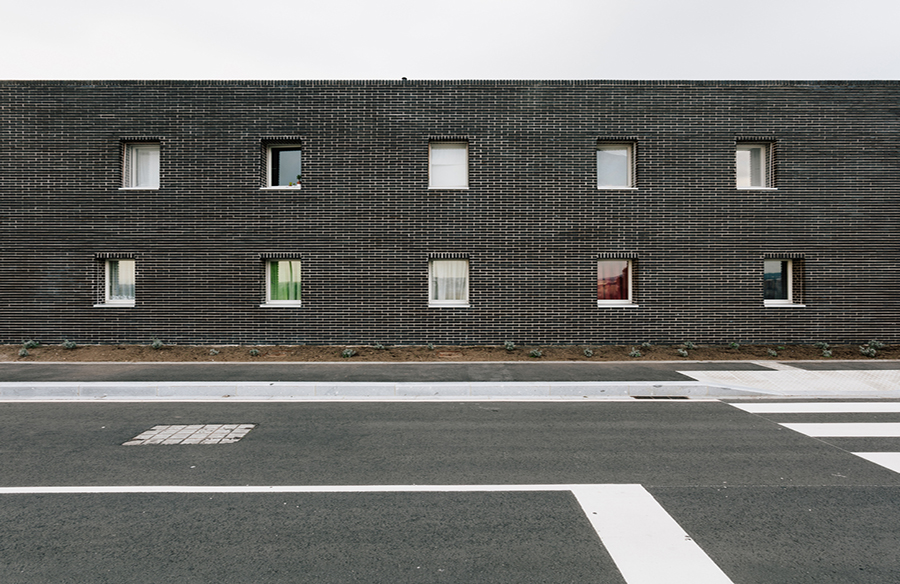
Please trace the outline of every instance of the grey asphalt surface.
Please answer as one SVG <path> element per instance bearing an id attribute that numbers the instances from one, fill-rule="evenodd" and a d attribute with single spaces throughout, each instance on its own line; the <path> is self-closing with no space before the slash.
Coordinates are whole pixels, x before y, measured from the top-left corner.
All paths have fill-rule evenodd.
<path id="1" fill-rule="evenodd" d="M 190 403 L 108 403 L 86 402 L 0 403 L 0 487 L 63 485 L 362 485 L 641 484 L 736 584 L 875 584 L 900 582 L 900 475 L 851 454 L 833 440 L 809 438 L 778 425 L 781 420 L 836 420 L 826 415 L 753 415 L 722 402 L 637 401 L 572 403 Z M 356 493 L 0 494 L 0 581 L 5 583 L 88 582 L 412 582 L 495 582 L 499 583 L 626 582 L 570 493 Z M 121 446 L 154 424 L 252 422 L 259 425 L 237 443 L 217 446 Z M 838 415 L 836 421 L 900 421 L 900 414 Z M 654 549 L 646 549 L 647 562 L 654 561 Z"/>
<path id="2" fill-rule="evenodd" d="M 722 401 L 602 401 L 572 402 L 466 401 L 440 402 L 228 401 L 0 401 L 0 486 L 25 490 L 17 494 L 0 493 L 0 582 L 30 584 L 50 582 L 318 583 L 323 582 L 495 582 L 500 583 L 627 582 L 571 492 L 287 493 L 172 493 L 40 494 L 28 489 L 43 486 L 442 485 L 641 484 L 735 584 L 875 584 L 900 582 L 900 475 L 851 453 L 900 450 L 900 438 L 810 438 L 779 425 L 788 422 L 899 422 L 900 414 L 749 414 Z M 0 383 L 118 383 L 139 386 L 180 382 L 321 382 L 369 387 L 398 380 L 410 382 L 462 380 L 493 387 L 546 380 L 592 383 L 682 384 L 691 378 L 678 371 L 773 371 L 757 363 L 525 363 L 327 364 L 262 364 L 183 363 L 101 364 L 1 363 Z M 206 424 L 251 423 L 257 426 L 238 442 L 226 445 L 122 446 L 126 442 L 157 424 Z M 898 362 L 863 361 L 809 371 L 893 371 Z M 647 561 L 654 562 L 654 549 L 646 549 Z"/>

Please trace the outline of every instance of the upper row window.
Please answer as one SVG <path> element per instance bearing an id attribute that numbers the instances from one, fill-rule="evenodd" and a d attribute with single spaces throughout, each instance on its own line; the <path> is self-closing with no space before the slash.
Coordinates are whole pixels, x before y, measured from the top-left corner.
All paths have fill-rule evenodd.
<path id="1" fill-rule="evenodd" d="M 597 147 L 596 157 L 597 161 L 597 185 L 599 189 L 612 188 L 634 188 L 634 159 L 633 155 L 634 147 L 631 143 L 600 143 Z"/>
<path id="2" fill-rule="evenodd" d="M 299 188 L 301 183 L 302 165 L 302 148 L 298 145 L 272 145 L 267 148 L 267 181 L 266 186 L 270 188 Z"/>
<path id="3" fill-rule="evenodd" d="M 468 189 L 468 144 L 464 142 L 430 142 L 429 147 L 429 189 Z"/>
<path id="4" fill-rule="evenodd" d="M 772 178 L 772 145 L 765 143 L 743 143 L 736 146 L 736 172 L 737 188 L 749 189 L 770 188 L 774 186 Z"/>
<path id="5" fill-rule="evenodd" d="M 468 142 L 444 142 L 429 143 L 429 189 L 468 189 Z M 615 142 L 602 142 L 597 145 L 596 155 L 597 173 L 597 187 L 601 189 L 635 188 L 635 143 Z M 772 145 L 767 143 L 739 143 L 736 148 L 736 176 L 737 188 L 748 189 L 773 188 L 772 155 Z M 123 188 L 158 189 L 160 182 L 160 143 L 132 143 L 125 145 Z M 300 188 L 302 172 L 302 146 L 295 144 L 270 145 L 266 149 L 267 161 L 266 188 Z"/>
<path id="6" fill-rule="evenodd" d="M 156 143 L 125 144 L 123 183 L 123 188 L 159 189 L 160 157 L 160 145 Z"/>

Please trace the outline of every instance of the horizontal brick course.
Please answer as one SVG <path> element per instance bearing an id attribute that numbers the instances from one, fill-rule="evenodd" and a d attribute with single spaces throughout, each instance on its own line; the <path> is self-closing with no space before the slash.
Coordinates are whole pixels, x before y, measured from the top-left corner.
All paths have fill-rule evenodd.
<path id="1" fill-rule="evenodd" d="M 0 247 L 0 341 L 146 342 L 239 344 L 274 343 L 519 343 L 812 342 L 900 342 L 900 82 L 454 81 L 0 81 Z M 470 262 L 470 308 L 428 308 L 428 259 L 443 253 L 463 254 Z M 428 190 L 428 140 L 461 137 L 469 143 L 468 190 Z M 764 308 L 761 265 L 766 258 L 802 258 L 804 308 Z M 773 141 L 776 190 L 736 190 L 733 152 L 737 141 Z M 636 308 L 596 306 L 596 261 L 607 256 L 636 260 Z M 598 141 L 625 140 L 635 143 L 637 189 L 597 189 L 595 150 Z M 303 143 L 303 177 L 301 189 L 260 189 L 266 143 L 289 138 Z M 122 143 L 139 139 L 161 143 L 160 189 L 122 190 Z M 303 306 L 263 308 L 265 258 L 301 259 Z M 137 261 L 137 294 L 134 308 L 93 307 L 102 292 L 102 260 L 129 257 Z"/>

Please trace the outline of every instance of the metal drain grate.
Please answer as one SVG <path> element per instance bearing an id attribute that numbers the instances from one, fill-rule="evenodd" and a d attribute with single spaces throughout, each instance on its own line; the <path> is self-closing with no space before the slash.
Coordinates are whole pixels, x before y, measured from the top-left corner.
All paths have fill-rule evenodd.
<path id="1" fill-rule="evenodd" d="M 643 396 L 633 396 L 632 395 L 633 399 L 644 400 L 685 400 L 690 399 L 686 396 L 674 396 L 676 395 L 668 396 L 649 396 L 645 395 Z"/>
<path id="2" fill-rule="evenodd" d="M 126 446 L 135 445 L 154 445 L 199 444 L 228 444 L 236 442 L 246 435 L 257 424 L 207 424 L 205 425 L 158 425 L 122 444 Z"/>

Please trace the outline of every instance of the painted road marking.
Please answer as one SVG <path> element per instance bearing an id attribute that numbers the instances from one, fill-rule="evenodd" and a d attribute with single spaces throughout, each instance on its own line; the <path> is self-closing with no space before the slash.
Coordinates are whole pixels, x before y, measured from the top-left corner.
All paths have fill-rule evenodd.
<path id="1" fill-rule="evenodd" d="M 900 423 L 876 423 L 784 423 L 780 425 L 812 437 L 900 437 Z"/>
<path id="2" fill-rule="evenodd" d="M 781 402 L 771 403 L 729 404 L 748 413 L 761 414 L 832 414 L 855 413 L 900 413 L 900 402 Z M 900 437 L 900 423 L 780 423 L 779 425 L 815 438 L 891 438 Z M 852 452 L 852 454 L 879 465 L 892 471 L 900 473 L 900 452 Z"/>
<path id="3" fill-rule="evenodd" d="M 122 444 L 126 446 L 141 445 L 167 445 L 190 444 L 230 444 L 238 441 L 257 425 L 253 424 L 199 424 L 197 425 L 158 425 Z"/>
<path id="4" fill-rule="evenodd" d="M 12 487 L 0 488 L 0 494 L 76 494 L 137 493 L 327 493 L 450 492 L 511 492 L 566 491 L 573 493 L 599 537 L 628 584 L 734 584 L 651 495 L 639 484 L 575 484 L 570 485 L 416 485 L 326 486 L 98 486 Z"/>
<path id="5" fill-rule="evenodd" d="M 772 403 L 730 403 L 734 407 L 750 413 L 766 414 L 817 413 L 900 413 L 900 402 L 776 402 Z"/>
<path id="6" fill-rule="evenodd" d="M 853 454 L 874 463 L 884 467 L 895 472 L 900 473 L 900 453 L 896 452 L 870 452 L 866 453 L 860 452 L 854 452 Z"/>

